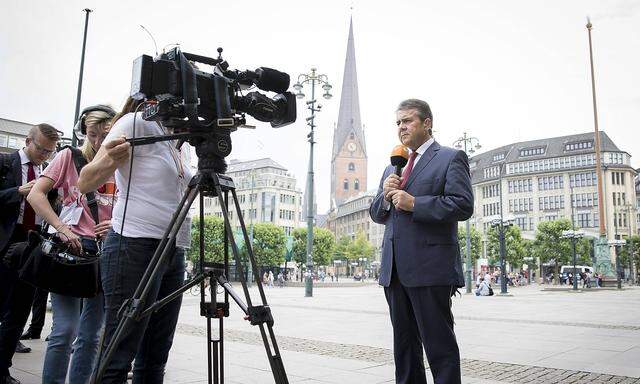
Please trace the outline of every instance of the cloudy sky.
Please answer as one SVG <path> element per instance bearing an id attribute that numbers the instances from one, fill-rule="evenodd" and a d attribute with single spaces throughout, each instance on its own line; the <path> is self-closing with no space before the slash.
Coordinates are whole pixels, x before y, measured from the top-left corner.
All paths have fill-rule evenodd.
<path id="1" fill-rule="evenodd" d="M 337 117 L 350 15 L 353 16 L 362 118 L 365 128 L 369 159 L 369 188 L 375 188 L 392 146 L 396 143 L 394 107 L 403 99 L 413 97 L 425 99 L 432 105 L 437 141 L 448 146 L 465 131 L 479 139 L 486 150 L 512 142 L 593 131 L 586 18 L 589 14 L 594 25 L 593 36 L 600 127 L 623 149 L 632 155 L 632 166 L 640 167 L 640 142 L 637 130 L 640 112 L 640 2 L 627 0 L 545 0 L 377 1 L 236 0 L 232 2 L 212 1 L 155 1 L 3 0 L 0 5 L 0 117 L 33 123 L 46 121 L 69 133 L 72 127 L 84 21 L 83 8 L 91 8 L 82 104 L 109 103 L 119 108 L 130 90 L 132 60 L 142 54 L 155 54 L 152 40 L 139 26 L 143 25 L 153 34 L 159 49 L 178 42 L 184 51 L 215 57 L 217 47 L 224 47 L 224 56 L 234 69 L 254 69 L 259 66 L 273 67 L 296 76 L 315 67 L 327 76 L 334 87 L 334 99 L 322 102 L 324 108 L 318 118 L 316 163 L 319 213 L 329 207 L 330 159 L 333 127 Z M 233 134 L 233 158 L 245 160 L 269 156 L 288 168 L 298 179 L 298 188 L 304 189 L 308 157 L 306 111 L 300 101 L 297 124 L 275 130 L 261 123 L 256 130 L 242 130 Z"/>

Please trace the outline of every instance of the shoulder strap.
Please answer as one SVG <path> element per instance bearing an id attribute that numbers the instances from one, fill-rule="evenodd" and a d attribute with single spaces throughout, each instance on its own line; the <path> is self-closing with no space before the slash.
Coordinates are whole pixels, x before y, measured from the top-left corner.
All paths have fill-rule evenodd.
<path id="1" fill-rule="evenodd" d="M 79 177 L 81 169 L 88 163 L 79 149 L 71 146 L 66 146 L 72 153 L 73 160 L 77 171 Z M 95 196 L 95 192 L 92 191 L 85 194 L 87 199 L 87 203 L 90 209 L 92 217 L 97 225 L 99 222 L 99 213 L 97 203 Z"/>

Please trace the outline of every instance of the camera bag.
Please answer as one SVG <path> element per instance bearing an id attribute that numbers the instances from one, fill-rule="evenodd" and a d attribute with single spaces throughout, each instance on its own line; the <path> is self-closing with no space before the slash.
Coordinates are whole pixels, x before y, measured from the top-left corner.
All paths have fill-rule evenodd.
<path id="1" fill-rule="evenodd" d="M 57 247 L 46 252 L 43 249 L 46 243 L 41 235 L 35 231 L 29 231 L 29 246 L 22 248 L 25 253 L 21 259 L 26 260 L 19 270 L 19 278 L 34 286 L 62 295 L 81 298 L 91 298 L 96 296 L 101 289 L 99 263 L 99 255 L 84 254 L 80 256 L 70 254 Z M 97 202 L 93 191 L 85 194 L 94 222 L 99 223 Z M 67 147 L 72 151 L 74 163 L 79 174 L 81 169 L 87 163 L 79 149 L 71 147 Z"/>

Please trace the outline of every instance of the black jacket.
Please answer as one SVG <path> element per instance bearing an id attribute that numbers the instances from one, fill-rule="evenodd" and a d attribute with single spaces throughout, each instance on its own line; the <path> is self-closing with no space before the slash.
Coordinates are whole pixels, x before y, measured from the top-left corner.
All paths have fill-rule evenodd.
<path id="1" fill-rule="evenodd" d="M 22 182 L 22 167 L 18 151 L 8 154 L 0 154 L 0 247 L 0 251 L 5 248 L 14 231 L 19 214 L 20 209 L 20 205 L 24 197 L 17 191 Z"/>
<path id="2" fill-rule="evenodd" d="M 20 212 L 20 205 L 25 197 L 18 192 L 18 188 L 22 185 L 22 166 L 19 153 L 17 151 L 7 154 L 0 154 L 0 255 L 6 247 L 14 231 Z M 54 189 L 47 196 L 49 201 L 54 207 L 57 199 L 58 191 Z"/>

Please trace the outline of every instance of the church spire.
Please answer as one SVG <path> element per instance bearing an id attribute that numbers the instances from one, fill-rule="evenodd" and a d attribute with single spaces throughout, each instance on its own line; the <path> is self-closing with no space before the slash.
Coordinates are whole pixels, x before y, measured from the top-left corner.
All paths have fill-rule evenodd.
<path id="1" fill-rule="evenodd" d="M 360 113 L 358 85 L 356 66 L 353 22 L 351 17 L 348 37 L 339 111 L 337 123 L 334 131 L 331 174 L 331 208 L 338 208 L 345 200 L 367 190 L 367 163 L 366 146 Z"/>
<path id="2" fill-rule="evenodd" d="M 341 148 L 351 133 L 354 134 L 366 156 L 366 149 L 360 116 L 359 97 L 357 76 L 355 54 L 355 48 L 353 30 L 353 22 L 351 18 L 350 23 L 343 78 L 341 97 L 337 127 L 334 133 L 333 150 L 333 159 L 339 154 Z"/>

